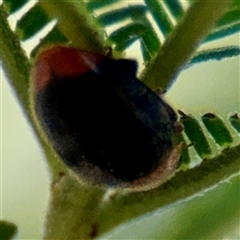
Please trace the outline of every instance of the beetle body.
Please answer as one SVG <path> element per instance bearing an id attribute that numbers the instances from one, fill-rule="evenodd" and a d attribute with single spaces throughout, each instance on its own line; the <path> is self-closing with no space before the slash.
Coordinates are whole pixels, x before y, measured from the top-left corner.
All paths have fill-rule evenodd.
<path id="1" fill-rule="evenodd" d="M 175 127 L 177 116 L 172 108 L 162 99 L 136 78 L 137 65 L 135 61 L 122 59 L 116 60 L 103 55 L 67 47 L 57 46 L 44 51 L 39 54 L 32 71 L 32 96 L 35 114 L 52 145 L 63 161 L 83 179 L 89 182 L 114 186 L 130 186 L 135 184 L 137 188 L 145 182 L 149 182 L 148 178 L 153 175 L 155 171 L 163 172 L 163 166 L 172 158 L 171 168 L 175 169 L 180 153 L 180 146 L 175 144 Z"/>

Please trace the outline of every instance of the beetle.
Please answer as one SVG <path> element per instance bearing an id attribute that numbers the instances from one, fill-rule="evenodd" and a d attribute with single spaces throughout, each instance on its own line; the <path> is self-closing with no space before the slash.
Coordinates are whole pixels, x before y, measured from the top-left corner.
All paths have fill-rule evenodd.
<path id="1" fill-rule="evenodd" d="M 107 55 L 61 45 L 54 45 L 40 51 L 31 70 L 31 99 L 34 116 L 39 126 L 44 132 L 49 142 L 66 165 L 70 167 L 85 182 L 106 186 L 128 188 L 136 191 L 147 190 L 159 185 L 175 172 L 181 152 L 181 145 L 176 140 L 178 125 L 176 112 L 163 99 L 145 85 L 136 77 L 137 71 L 137 62 L 129 59 L 114 59 Z"/>

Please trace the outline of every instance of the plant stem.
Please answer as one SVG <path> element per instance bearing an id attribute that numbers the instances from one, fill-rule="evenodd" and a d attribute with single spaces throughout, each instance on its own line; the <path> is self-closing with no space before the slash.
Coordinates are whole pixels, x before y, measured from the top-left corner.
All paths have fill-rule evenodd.
<path id="1" fill-rule="evenodd" d="M 12 86 L 12 88 L 15 92 L 17 98 L 26 116 L 43 148 L 49 164 L 51 172 L 54 175 L 66 168 L 58 161 L 52 149 L 48 143 L 43 139 L 43 136 L 39 129 L 37 128 L 36 123 L 33 118 L 33 115 L 30 108 L 29 87 L 30 64 L 28 59 L 20 45 L 20 41 L 18 38 L 10 28 L 7 19 L 7 13 L 3 9 L 0 5 L 0 47 L 0 57 L 2 61 L 3 67 L 6 74 L 9 82 Z"/>
<path id="2" fill-rule="evenodd" d="M 216 22 L 227 10 L 230 5 L 233 1 L 231 0 L 217 1 L 210 1 L 196 0 L 189 9 L 180 23 L 175 29 L 170 36 L 165 42 L 156 58 L 151 62 L 148 65 L 143 73 L 141 78 L 145 84 L 146 84 L 152 89 L 162 88 L 165 89 L 177 77 L 181 70 L 189 61 L 199 45 L 204 39 L 208 34 L 213 27 Z"/>
<path id="3" fill-rule="evenodd" d="M 63 34 L 70 40 L 71 40 L 71 44 L 75 47 L 81 48 L 86 50 L 90 50 L 102 53 L 107 50 L 105 48 L 106 41 L 105 41 L 102 33 L 101 28 L 94 19 L 89 13 L 86 8 L 86 3 L 83 1 L 60 1 L 56 2 L 51 0 L 47 1 L 43 0 L 40 0 L 40 4 L 41 6 L 51 18 L 56 17 L 58 21 L 58 26 Z"/>
<path id="4" fill-rule="evenodd" d="M 14 90 L 16 95 L 24 110 L 29 120 L 31 118 L 30 115 L 31 115 L 29 107 L 30 106 L 29 101 L 29 96 L 28 92 L 29 86 L 29 81 L 28 83 L 30 66 L 29 61 L 22 48 L 21 49 L 20 41 L 10 28 L 7 19 L 7 13 L 4 11 L 3 6 L 0 6 L 0 57 L 1 61 L 9 82 Z"/>
<path id="5" fill-rule="evenodd" d="M 240 144 L 239 146 L 224 150 L 222 154 L 212 159 L 205 160 L 198 166 L 192 169 L 178 172 L 175 176 L 164 184 L 157 188 L 146 192 L 129 193 L 124 195 L 118 195 L 113 201 L 110 199 L 108 204 L 106 204 L 101 213 L 99 219 L 100 226 L 99 229 L 99 235 L 105 233 L 120 224 L 142 215 L 174 203 L 184 201 L 197 195 L 202 191 L 207 191 L 212 188 L 217 186 L 220 183 L 227 180 L 232 177 L 239 174 L 240 168 Z"/>
<path id="6" fill-rule="evenodd" d="M 48 212 L 46 218 L 44 235 L 43 239 L 83 239 L 85 240 L 94 238 L 96 233 L 98 229 L 97 221 L 98 213 L 100 206 L 102 198 L 105 192 L 103 189 L 96 188 L 92 186 L 83 185 L 79 184 L 79 182 L 75 177 L 70 175 L 66 172 L 60 172 L 58 178 L 51 184 L 51 188 Z"/>

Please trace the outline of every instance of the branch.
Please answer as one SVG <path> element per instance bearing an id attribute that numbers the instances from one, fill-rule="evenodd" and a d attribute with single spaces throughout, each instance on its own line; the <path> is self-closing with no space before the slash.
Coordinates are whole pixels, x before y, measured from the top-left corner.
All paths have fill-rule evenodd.
<path id="1" fill-rule="evenodd" d="M 100 189 L 93 186 L 84 185 L 79 183 L 79 181 L 67 171 L 62 171 L 64 172 L 59 172 L 59 176 L 52 182 L 51 187 L 49 205 L 45 223 L 44 235 L 43 239 L 90 239 L 94 237 L 97 230 L 97 227 L 95 223 L 98 216 L 98 212 L 102 201 L 103 196 L 105 192 L 104 189 Z"/>
<path id="2" fill-rule="evenodd" d="M 165 42 L 160 51 L 158 55 L 153 61 L 149 63 L 142 75 L 141 79 L 152 89 L 162 88 L 165 89 L 169 85 L 170 81 L 173 81 L 178 75 L 180 71 L 188 62 L 200 44 L 208 34 L 213 27 L 217 20 L 225 13 L 232 2 L 232 0 L 218 1 L 216 5 L 216 1 L 208 1 L 196 0 L 187 12 L 183 20 L 177 25 L 175 29 L 171 35 Z"/>
<path id="3" fill-rule="evenodd" d="M 43 0 L 40 0 L 40 4 L 41 6 L 51 18 L 57 18 L 58 22 L 58 26 L 62 33 L 70 40 L 72 45 L 86 50 L 92 50 L 97 52 L 104 53 L 106 44 L 106 40 L 104 40 L 103 32 L 101 26 L 94 20 L 93 15 L 89 14 L 86 8 L 86 3 L 83 1 L 58 1 L 58 2 L 51 0 L 47 1 Z"/>
<path id="4" fill-rule="evenodd" d="M 240 144 L 238 146 L 225 150 L 218 156 L 212 159 L 205 160 L 198 166 L 192 169 L 179 172 L 170 180 L 156 189 L 145 192 L 141 192 L 124 194 L 120 194 L 114 198 L 114 200 L 109 199 L 109 201 L 104 207 L 98 221 L 100 222 L 99 233 L 100 235 L 112 229 L 118 225 L 129 220 L 176 202 L 185 201 L 191 197 L 191 198 L 203 191 L 207 191 L 211 188 L 216 187 L 221 182 L 225 181 L 239 173 L 240 169 Z"/>
<path id="5" fill-rule="evenodd" d="M 22 106 L 29 120 L 31 118 L 30 115 L 31 115 L 29 107 L 30 106 L 29 101 L 29 92 L 28 94 L 29 84 L 28 80 L 29 78 L 30 66 L 29 61 L 22 48 L 21 49 L 20 41 L 10 28 L 7 19 L 7 13 L 4 11 L 3 6 L 0 6 L 0 57 L 4 69 L 8 79 L 14 90 L 16 95 Z"/>

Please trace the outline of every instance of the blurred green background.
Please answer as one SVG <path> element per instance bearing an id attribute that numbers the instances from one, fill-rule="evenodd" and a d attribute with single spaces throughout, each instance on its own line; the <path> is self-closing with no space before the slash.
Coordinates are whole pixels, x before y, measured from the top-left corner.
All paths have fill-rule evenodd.
<path id="1" fill-rule="evenodd" d="M 40 239 L 47 203 L 49 186 L 47 168 L 40 148 L 31 128 L 28 124 L 10 86 L 8 84 L 2 69 L 0 69 L 1 90 L 0 94 L 1 104 L 0 108 L 1 144 L 1 218 L 16 223 L 19 227 L 18 239 Z M 210 191 L 201 194 L 197 197 L 188 201 L 170 206 L 131 222 L 120 227 L 103 238 L 120 239 L 240 239 L 240 177 L 238 176 Z M 217 62 L 211 62 L 198 65 L 183 71 L 165 98 L 177 109 L 181 109 L 198 117 L 203 113 L 212 112 L 220 114 L 225 119 L 229 113 L 240 112 L 240 57 Z M 233 45 L 240 45 L 240 35 L 238 34 L 224 40 L 225 44 Z M 139 58 L 138 44 L 135 44 L 128 52 L 126 57 Z M 234 144 L 240 143 L 239 135 L 232 131 L 235 140 Z M 216 48 L 223 41 L 215 43 Z M 141 59 L 139 61 L 141 69 Z"/>

